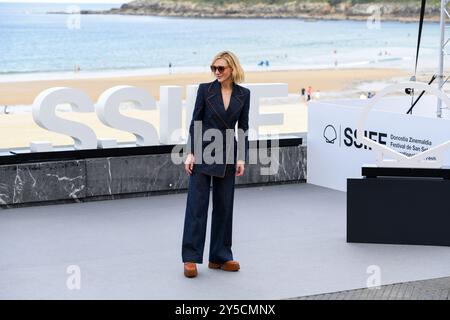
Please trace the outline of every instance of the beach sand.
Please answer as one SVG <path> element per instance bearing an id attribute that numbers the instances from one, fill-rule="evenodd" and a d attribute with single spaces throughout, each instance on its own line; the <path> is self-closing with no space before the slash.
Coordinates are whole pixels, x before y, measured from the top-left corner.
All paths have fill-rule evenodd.
<path id="1" fill-rule="evenodd" d="M 65 86 L 79 89 L 87 93 L 95 103 L 100 94 L 105 90 L 116 85 L 128 85 L 141 87 L 149 90 L 156 100 L 159 100 L 159 87 L 165 85 L 186 85 L 212 81 L 214 78 L 208 73 L 200 74 L 176 74 L 155 76 L 123 77 L 118 78 L 39 81 L 0 83 L 0 112 L 3 112 L 3 105 L 10 105 L 12 111 L 15 104 L 30 105 L 40 92 L 48 88 Z M 290 94 L 299 94 L 302 87 L 312 86 L 313 90 L 319 90 L 323 93 L 331 91 L 350 90 L 360 82 L 383 81 L 398 77 L 407 77 L 406 72 L 398 69 L 339 69 L 333 70 L 266 72 L 246 72 L 246 83 L 266 83 L 277 82 L 288 83 Z M 0 127 L 2 138 L 0 142 L 0 149 L 7 149 L 17 147 L 28 147 L 31 141 L 49 141 L 56 145 L 73 145 L 73 139 L 61 134 L 51 132 L 39 127 L 34 121 L 30 112 L 22 113 L 15 113 L 9 114 L 0 113 Z M 260 134 L 279 133 L 307 132 L 307 106 L 299 96 L 297 104 L 290 101 L 285 104 L 273 105 L 261 104 L 260 113 L 284 113 L 283 125 L 264 126 L 260 130 Z M 120 142 L 135 141 L 134 135 L 118 130 L 110 128 L 101 123 L 95 114 L 86 114 L 58 111 L 60 117 L 84 123 L 94 130 L 98 138 L 114 138 Z M 122 114 L 148 121 L 159 130 L 159 110 L 145 111 L 133 109 L 122 110 Z M 185 131 L 186 113 L 183 109 L 182 119 L 183 127 Z"/>
<path id="2" fill-rule="evenodd" d="M 68 87 L 80 89 L 85 92 L 95 101 L 103 91 L 117 85 L 127 85 L 145 88 L 159 101 L 159 87 L 166 85 L 178 85 L 182 86 L 213 81 L 214 77 L 209 73 L 201 73 L 183 74 L 174 74 L 145 76 L 98 78 L 93 79 L 53 80 L 49 81 L 43 80 L 20 82 L 0 83 L 0 106 L 7 105 L 30 105 L 41 91 L 53 87 Z M 265 83 L 276 82 L 289 83 L 289 93 L 299 93 L 302 87 L 312 86 L 313 90 L 318 90 L 322 92 L 343 90 L 349 88 L 357 82 L 368 81 L 378 81 L 407 76 L 407 72 L 399 69 L 343 69 L 321 70 L 281 71 L 253 72 L 247 72 L 245 82 L 250 83 Z"/>

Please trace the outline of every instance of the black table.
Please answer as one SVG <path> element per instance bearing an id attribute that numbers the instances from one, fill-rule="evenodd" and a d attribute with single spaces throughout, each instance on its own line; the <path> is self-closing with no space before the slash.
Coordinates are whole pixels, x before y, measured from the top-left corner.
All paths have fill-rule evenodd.
<path id="1" fill-rule="evenodd" d="M 406 168 L 380 168 L 372 166 L 366 166 L 362 168 L 363 178 L 347 179 L 347 242 L 398 244 L 429 245 L 450 246 L 450 168 L 430 169 Z"/>

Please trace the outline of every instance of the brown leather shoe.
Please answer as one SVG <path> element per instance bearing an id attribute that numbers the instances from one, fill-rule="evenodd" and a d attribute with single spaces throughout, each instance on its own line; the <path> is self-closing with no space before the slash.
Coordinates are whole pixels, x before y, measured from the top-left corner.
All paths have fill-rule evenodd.
<path id="1" fill-rule="evenodd" d="M 209 262 L 208 267 L 212 269 L 220 269 L 226 271 L 238 271 L 240 268 L 239 262 L 237 261 L 231 260 L 223 263 L 217 263 Z"/>
<path id="2" fill-rule="evenodd" d="M 185 262 L 184 265 L 184 275 L 189 278 L 196 277 L 198 273 L 197 270 L 196 263 L 189 262 Z"/>

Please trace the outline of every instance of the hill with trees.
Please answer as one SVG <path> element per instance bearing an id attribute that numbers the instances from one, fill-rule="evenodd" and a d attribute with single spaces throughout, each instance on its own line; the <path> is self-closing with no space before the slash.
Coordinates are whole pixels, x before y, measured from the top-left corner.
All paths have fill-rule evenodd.
<path id="1" fill-rule="evenodd" d="M 290 0 L 161 0 L 137 0 L 124 4 L 120 7 L 105 11 L 82 11 L 81 14 L 117 14 L 189 17 L 204 18 L 288 18 L 340 20 L 348 19 L 355 20 L 364 20 L 371 18 L 383 20 L 406 21 L 415 21 L 419 19 L 421 0 L 394 0 L 388 1 L 372 0 Z M 427 5 L 425 20 L 430 21 L 438 21 L 440 12 L 440 0 L 428 0 Z"/>

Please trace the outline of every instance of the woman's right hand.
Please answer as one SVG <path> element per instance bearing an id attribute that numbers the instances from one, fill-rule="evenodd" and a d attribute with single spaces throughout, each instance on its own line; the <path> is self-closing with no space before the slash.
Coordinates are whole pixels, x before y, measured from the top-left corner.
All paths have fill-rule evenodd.
<path id="1" fill-rule="evenodd" d="M 193 167 L 195 162 L 195 158 L 193 154 L 191 152 L 187 157 L 185 163 L 185 168 L 186 174 L 191 175 L 192 173 Z"/>

